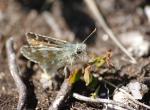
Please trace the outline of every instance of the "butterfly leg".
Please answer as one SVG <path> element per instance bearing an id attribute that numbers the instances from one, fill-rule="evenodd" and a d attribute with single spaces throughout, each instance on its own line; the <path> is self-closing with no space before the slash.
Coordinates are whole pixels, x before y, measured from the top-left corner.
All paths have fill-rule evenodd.
<path id="1" fill-rule="evenodd" d="M 74 58 L 69 57 L 70 64 L 72 67 L 74 60 Z"/>
<path id="2" fill-rule="evenodd" d="M 68 78 L 70 74 L 70 71 L 68 66 L 66 65 L 63 70 L 64 76 L 66 78 Z"/>

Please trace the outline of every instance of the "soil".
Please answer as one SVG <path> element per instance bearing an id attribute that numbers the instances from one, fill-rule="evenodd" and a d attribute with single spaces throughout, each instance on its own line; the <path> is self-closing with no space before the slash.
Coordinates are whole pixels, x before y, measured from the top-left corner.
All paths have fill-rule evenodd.
<path id="1" fill-rule="evenodd" d="M 40 74 L 42 72 L 38 65 L 31 62 L 22 56 L 19 50 L 22 45 L 27 44 L 25 33 L 28 32 L 33 32 L 38 33 L 44 35 L 50 36 L 53 31 L 52 27 L 48 24 L 43 14 L 45 12 L 51 13 L 51 14 L 57 22 L 64 35 L 61 35 L 61 39 L 67 40 L 71 42 L 82 42 L 96 26 L 97 30 L 95 35 L 86 42 L 88 47 L 88 51 L 95 54 L 99 56 L 103 54 L 108 50 L 111 49 L 113 54 L 111 59 L 113 64 L 115 68 L 111 69 L 105 68 L 105 71 L 100 70 L 101 76 L 114 84 L 119 85 L 125 85 L 129 83 L 132 79 L 144 79 L 144 77 L 150 77 L 150 54 L 143 57 L 135 57 L 137 61 L 137 64 L 132 64 L 127 60 L 121 60 L 127 56 L 109 39 L 104 40 L 105 33 L 101 27 L 97 25 L 97 23 L 90 12 L 88 8 L 82 0 L 16 0 L 0 0 L 0 86 L 0 110 L 15 110 L 17 106 L 19 96 L 18 95 L 18 91 L 9 70 L 7 60 L 5 43 L 9 37 L 14 37 L 15 42 L 14 46 L 17 58 L 17 62 L 20 68 L 22 75 L 22 77 L 27 87 L 29 93 L 28 100 L 26 105 L 28 110 L 47 110 L 50 105 L 55 98 L 57 93 L 60 90 L 44 90 L 40 81 Z M 96 1 L 98 7 L 100 7 L 104 17 L 107 23 L 112 30 L 116 35 L 130 31 L 136 30 L 142 33 L 144 37 L 148 41 L 150 41 L 150 25 L 146 16 L 143 10 L 146 5 L 150 5 L 148 0 L 109 0 L 111 1 L 105 0 Z M 76 100 L 72 97 L 66 99 L 66 101 L 60 110 L 95 110 L 102 109 L 102 104 L 98 105 Z M 76 84 L 73 90 L 85 94 L 90 94 L 85 91 L 90 90 L 81 81 L 80 84 Z M 143 98 L 141 101 L 142 102 L 150 106 L 150 90 Z M 111 95 L 114 89 L 114 88 L 108 86 L 109 90 Z M 150 86 L 149 80 L 144 82 L 149 88 Z M 82 91 L 77 91 L 79 87 L 84 89 Z M 64 33 L 69 31 L 69 34 Z"/>

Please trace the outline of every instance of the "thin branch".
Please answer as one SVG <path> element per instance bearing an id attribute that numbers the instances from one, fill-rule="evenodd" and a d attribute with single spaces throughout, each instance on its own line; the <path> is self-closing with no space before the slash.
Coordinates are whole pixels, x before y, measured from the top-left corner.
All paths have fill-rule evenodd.
<path id="1" fill-rule="evenodd" d="M 96 5 L 94 1 L 95 0 L 84 0 L 87 5 L 93 14 L 95 18 L 98 22 L 99 24 L 109 36 L 123 52 L 131 59 L 131 63 L 134 63 L 135 64 L 136 62 L 135 58 L 132 57 L 132 56 L 125 48 L 117 39 L 117 38 L 112 31 L 108 26 L 103 18 L 102 14 L 101 14 Z"/>
<path id="2" fill-rule="evenodd" d="M 120 107 L 130 110 L 134 110 L 134 109 L 126 105 L 119 102 L 114 101 L 109 99 L 95 98 L 96 99 L 89 97 L 88 97 L 75 93 L 73 93 L 73 97 L 79 100 L 87 102 L 96 103 L 102 103 L 114 105 Z"/>
<path id="3" fill-rule="evenodd" d="M 27 96 L 27 89 L 25 85 L 19 75 L 21 74 L 19 70 L 19 68 L 16 62 L 16 58 L 13 46 L 13 39 L 12 37 L 8 39 L 6 43 L 7 56 L 8 60 L 9 69 L 12 76 L 14 80 L 18 90 L 19 94 L 19 99 L 17 107 L 17 110 L 21 110 L 25 109 L 25 104 Z"/>
<path id="4" fill-rule="evenodd" d="M 69 95 L 70 97 L 69 93 L 70 94 L 72 87 L 72 86 L 73 85 L 69 84 L 68 79 L 65 79 L 62 85 L 60 90 L 57 95 L 56 98 L 52 104 L 49 108 L 49 110 L 59 110 L 59 108 L 62 107 L 60 106 L 64 104 L 64 102 Z"/>

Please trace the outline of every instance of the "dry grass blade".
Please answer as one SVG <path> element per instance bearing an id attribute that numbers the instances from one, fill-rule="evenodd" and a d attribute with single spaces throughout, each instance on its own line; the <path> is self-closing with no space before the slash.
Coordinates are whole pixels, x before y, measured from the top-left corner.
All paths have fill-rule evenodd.
<path id="1" fill-rule="evenodd" d="M 95 18 L 95 20 L 97 20 L 99 24 L 109 36 L 123 52 L 131 59 L 131 63 L 136 63 L 136 61 L 132 56 L 124 47 L 117 39 L 113 32 L 112 31 L 108 26 L 102 16 L 102 15 L 98 9 L 94 1 L 95 0 L 84 0 L 87 5 L 93 14 Z"/>

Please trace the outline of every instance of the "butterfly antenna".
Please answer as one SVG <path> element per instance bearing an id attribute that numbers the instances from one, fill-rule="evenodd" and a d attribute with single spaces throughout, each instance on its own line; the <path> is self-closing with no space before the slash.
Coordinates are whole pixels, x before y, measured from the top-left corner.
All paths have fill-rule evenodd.
<path id="1" fill-rule="evenodd" d="M 96 31 L 96 27 L 86 38 L 82 41 L 82 43 L 86 43 L 84 42 L 88 40 L 86 39 L 89 39 Z"/>

